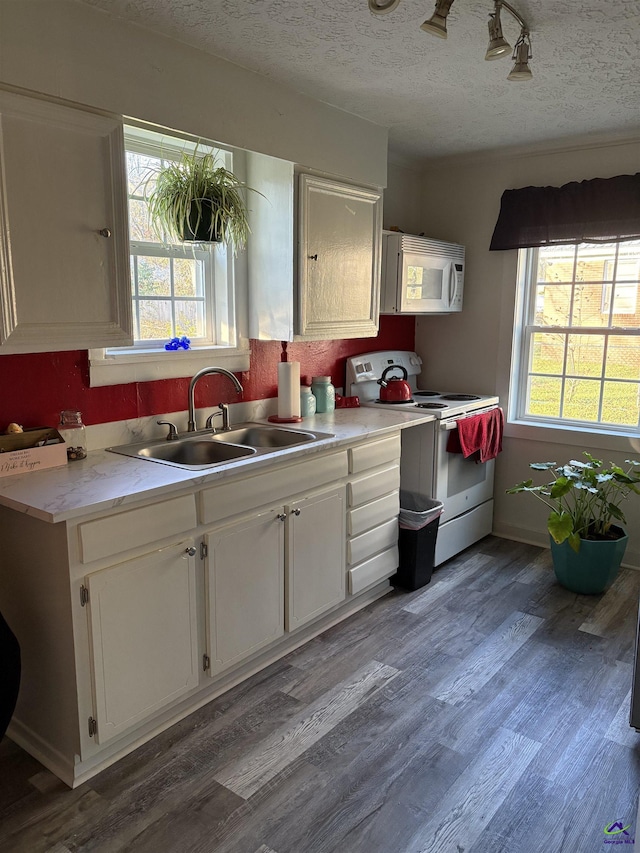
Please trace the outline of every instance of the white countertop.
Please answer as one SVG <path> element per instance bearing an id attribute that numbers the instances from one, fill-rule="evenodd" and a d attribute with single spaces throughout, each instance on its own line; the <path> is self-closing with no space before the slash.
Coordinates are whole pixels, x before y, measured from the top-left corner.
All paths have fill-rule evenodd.
<path id="1" fill-rule="evenodd" d="M 333 438 L 321 440 L 310 444 L 281 449 L 271 454 L 258 456 L 218 465 L 206 471 L 190 471 L 147 460 L 131 458 L 103 450 L 90 451 L 85 460 L 73 461 L 62 467 L 7 477 L 0 480 L 0 504 L 48 522 L 58 522 L 77 518 L 98 511 L 127 505 L 141 500 L 170 494 L 188 487 L 201 487 L 266 468 L 285 460 L 290 462 L 355 441 L 374 437 L 434 420 L 433 415 L 405 411 L 401 412 L 363 408 L 339 409 L 332 413 L 317 415 L 291 427 L 334 434 Z"/>

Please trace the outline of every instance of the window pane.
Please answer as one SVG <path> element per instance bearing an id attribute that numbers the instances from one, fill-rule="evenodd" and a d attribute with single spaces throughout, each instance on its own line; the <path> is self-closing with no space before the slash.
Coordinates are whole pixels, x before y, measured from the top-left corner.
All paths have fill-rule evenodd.
<path id="1" fill-rule="evenodd" d="M 194 297 L 203 295 L 203 286 L 201 270 L 202 264 L 194 259 L 186 259 L 176 258 L 174 261 L 174 292 L 176 296 L 192 296 Z"/>
<path id="2" fill-rule="evenodd" d="M 602 337 L 594 335 L 568 335 L 566 373 L 577 376 L 601 376 L 603 369 L 604 341 Z"/>
<path id="3" fill-rule="evenodd" d="M 149 256 L 138 256 L 138 291 L 140 295 L 171 296 L 170 262 L 170 258 L 161 258 Z"/>
<path id="4" fill-rule="evenodd" d="M 538 249 L 538 269 L 537 278 L 538 282 L 573 282 L 575 248 L 573 246 L 557 247 L 545 247 Z"/>
<path id="5" fill-rule="evenodd" d="M 554 325 L 564 326 L 569 325 L 569 317 L 572 289 L 571 285 L 542 285 L 538 284 L 536 288 L 535 325 Z"/>
<path id="6" fill-rule="evenodd" d="M 577 283 L 574 288 L 574 298 L 571 321 L 571 326 L 586 327 L 598 327 L 607 326 L 609 321 L 608 312 L 603 314 L 603 283 L 593 284 L 583 284 Z"/>
<path id="7" fill-rule="evenodd" d="M 205 337 L 204 308 L 203 302 L 197 301 L 191 301 L 187 302 L 178 300 L 175 304 L 176 318 L 176 333 L 178 336 L 185 335 L 190 338 L 200 338 Z"/>
<path id="8" fill-rule="evenodd" d="M 148 211 L 148 206 L 146 202 L 141 200 L 130 199 L 129 206 L 130 240 L 135 241 L 154 242 L 157 240 L 157 236 L 151 224 Z"/>
<path id="9" fill-rule="evenodd" d="M 598 414 L 600 390 L 600 381 L 567 378 L 565 382 L 564 399 L 562 411 L 562 417 L 570 419 L 589 421 L 598 421 Z"/>
<path id="10" fill-rule="evenodd" d="M 521 401 L 525 394 L 526 405 L 519 404 L 518 411 L 554 422 L 576 421 L 629 428 L 637 428 L 640 384 L 640 240 L 621 243 L 585 244 L 524 250 L 527 254 L 524 268 L 530 272 L 523 301 L 521 359 L 513 364 L 528 364 L 528 374 L 514 392 Z M 530 261 L 537 258 L 537 262 L 532 268 Z M 519 382 L 514 372 L 512 382 Z"/>
<path id="11" fill-rule="evenodd" d="M 600 282 L 613 279 L 613 262 L 615 258 L 616 248 L 615 244 L 603 246 L 595 246 L 587 244 L 583 244 L 578 247 L 576 263 L 576 282 Z"/>
<path id="12" fill-rule="evenodd" d="M 147 340 L 164 339 L 168 340 L 173 337 L 172 330 L 172 305 L 170 301 L 166 300 L 152 300 L 154 301 L 141 300 L 139 303 L 140 325 L 140 340 Z"/>
<path id="13" fill-rule="evenodd" d="M 606 368 L 605 374 L 607 378 L 620 379 L 640 379 L 640 344 L 636 337 L 615 335 L 610 335 L 608 344 Z"/>
<path id="14" fill-rule="evenodd" d="M 559 417 L 560 413 L 560 407 L 562 383 L 561 379 L 534 376 L 530 378 L 527 410 L 527 414 L 552 417 Z"/>
<path id="15" fill-rule="evenodd" d="M 135 196 L 142 197 L 149 191 L 155 182 L 154 176 L 160 159 L 150 157 L 130 151 L 127 154 L 128 188 L 128 193 Z"/>
<path id="16" fill-rule="evenodd" d="M 561 375 L 564 367 L 564 354 L 565 340 L 566 336 L 559 334 L 534 333 L 532 337 L 532 353 L 531 372 L 536 373 L 552 374 Z"/>
<path id="17" fill-rule="evenodd" d="M 640 386 L 633 383 L 613 382 L 605 381 L 604 386 L 603 399 L 602 420 L 607 423 L 633 426 L 638 424 L 639 418 L 639 398 Z"/>

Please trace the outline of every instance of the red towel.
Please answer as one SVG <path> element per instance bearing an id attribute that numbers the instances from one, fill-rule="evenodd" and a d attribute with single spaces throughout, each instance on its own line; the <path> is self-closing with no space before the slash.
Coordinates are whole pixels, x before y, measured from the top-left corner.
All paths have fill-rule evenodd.
<path id="1" fill-rule="evenodd" d="M 462 453 L 465 458 L 479 451 L 479 461 L 483 463 L 496 457 L 502 449 L 502 439 L 504 423 L 504 414 L 502 408 L 498 407 L 474 416 L 463 417 L 457 421 L 457 430 L 450 433 L 447 444 L 447 452 Z"/>

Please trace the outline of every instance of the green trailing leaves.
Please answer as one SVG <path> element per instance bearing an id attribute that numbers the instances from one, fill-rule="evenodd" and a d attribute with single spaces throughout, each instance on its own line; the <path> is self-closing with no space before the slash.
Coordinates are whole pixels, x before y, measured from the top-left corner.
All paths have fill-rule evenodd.
<path id="1" fill-rule="evenodd" d="M 179 161 L 168 162 L 150 176 L 147 182 L 150 215 L 161 234 L 163 230 L 173 239 L 178 241 L 189 240 L 231 243 L 235 252 L 244 247 L 250 231 L 245 198 L 248 191 L 257 192 L 237 179 L 234 174 L 218 163 L 213 153 L 199 154 L 197 149 L 192 152 L 185 152 Z"/>

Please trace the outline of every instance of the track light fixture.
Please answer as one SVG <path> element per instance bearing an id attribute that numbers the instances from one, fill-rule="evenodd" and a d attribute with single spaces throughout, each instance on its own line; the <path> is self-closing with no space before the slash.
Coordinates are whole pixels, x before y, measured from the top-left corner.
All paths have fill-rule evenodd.
<path id="1" fill-rule="evenodd" d="M 528 63 L 532 56 L 529 29 L 525 21 L 513 7 L 505 0 L 494 0 L 494 10 L 488 15 L 489 43 L 485 56 L 485 60 L 495 60 L 511 54 L 515 63 L 507 78 L 510 81 L 527 80 L 533 76 Z M 447 19 L 453 0 L 436 0 L 435 10 L 432 16 L 421 25 L 422 30 L 443 39 L 447 39 Z M 520 27 L 520 35 L 513 50 L 503 35 L 500 15 L 503 8 L 516 20 Z M 394 10 L 399 4 L 400 0 L 368 0 L 370 11 L 375 14 L 385 14 Z"/>

